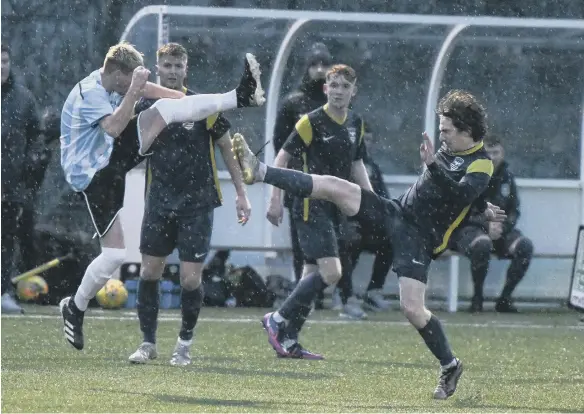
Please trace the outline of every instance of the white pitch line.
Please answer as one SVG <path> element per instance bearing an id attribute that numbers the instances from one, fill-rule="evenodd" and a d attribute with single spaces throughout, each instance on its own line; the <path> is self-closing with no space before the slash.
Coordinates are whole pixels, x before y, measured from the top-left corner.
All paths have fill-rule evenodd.
<path id="1" fill-rule="evenodd" d="M 529 320 L 522 323 L 500 322 L 476 323 L 469 323 L 449 322 L 445 321 L 444 324 L 448 326 L 458 327 L 481 328 L 527 329 L 564 329 L 584 331 L 584 324 L 574 325 L 532 324 Z M 306 322 L 310 324 L 333 325 L 358 324 L 366 324 L 388 326 L 409 326 L 409 322 L 393 321 L 357 321 L 335 320 L 312 320 Z M 260 324 L 260 318 L 199 318 L 199 322 L 230 323 L 251 323 Z M 86 315 L 84 319 L 120 321 L 138 321 L 138 316 L 129 312 L 124 312 L 125 316 L 90 315 Z M 61 319 L 61 315 L 25 314 L 23 315 L 2 315 L 2 319 L 47 319 L 52 320 Z M 174 322 L 181 321 L 180 316 L 168 316 L 162 315 L 157 319 L 162 322 Z"/>

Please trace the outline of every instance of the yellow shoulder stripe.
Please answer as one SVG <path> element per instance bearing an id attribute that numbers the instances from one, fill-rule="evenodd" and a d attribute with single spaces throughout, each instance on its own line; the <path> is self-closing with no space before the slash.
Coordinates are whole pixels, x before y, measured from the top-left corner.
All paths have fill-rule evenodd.
<path id="1" fill-rule="evenodd" d="M 303 203 L 303 218 L 304 222 L 307 222 L 309 217 L 309 202 L 310 204 L 309 198 L 304 198 Z M 307 155 L 306 152 L 302 152 L 303 167 L 303 171 L 304 173 L 308 173 Z"/>
<path id="2" fill-rule="evenodd" d="M 312 141 L 313 137 L 312 127 L 308 115 L 305 115 L 296 123 L 295 128 L 296 130 L 304 142 L 306 146 L 310 146 Z"/>
<path id="3" fill-rule="evenodd" d="M 484 173 L 492 176 L 494 168 L 492 161 L 488 159 L 478 159 L 470 164 L 466 171 L 468 173 Z"/>
<path id="4" fill-rule="evenodd" d="M 151 166 L 149 161 L 148 159 L 146 164 L 145 185 L 145 193 L 144 191 L 145 198 L 147 198 L 149 193 L 153 178 L 153 175 Z"/>
<path id="5" fill-rule="evenodd" d="M 216 113 L 206 118 L 206 129 L 208 130 L 212 129 L 212 128 L 217 120 L 219 115 L 219 113 Z"/>
<path id="6" fill-rule="evenodd" d="M 221 204 L 223 203 L 222 193 L 220 183 L 218 176 L 218 170 L 217 168 L 215 155 L 214 148 L 215 143 L 213 141 L 212 137 L 209 138 L 210 158 L 212 167 L 213 177 L 217 193 L 219 199 Z"/>
<path id="7" fill-rule="evenodd" d="M 363 120 L 361 118 L 361 127 L 359 141 L 359 145 L 362 141 L 365 133 L 365 124 Z"/>

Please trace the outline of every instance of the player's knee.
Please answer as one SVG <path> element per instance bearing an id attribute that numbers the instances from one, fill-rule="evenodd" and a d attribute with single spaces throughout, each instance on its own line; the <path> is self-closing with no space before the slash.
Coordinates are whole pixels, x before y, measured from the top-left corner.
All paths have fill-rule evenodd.
<path id="1" fill-rule="evenodd" d="M 180 284 L 183 289 L 191 291 L 197 289 L 201 285 L 202 281 L 202 271 L 198 270 L 193 270 L 188 272 L 181 272 L 180 277 Z"/>
<path id="2" fill-rule="evenodd" d="M 488 261 L 493 247 L 493 242 L 489 237 L 485 235 L 486 236 L 480 236 L 471 243 L 468 250 L 469 254 L 468 254 L 472 261 Z"/>
<path id="3" fill-rule="evenodd" d="M 140 277 L 141 279 L 149 281 L 155 281 L 161 279 L 162 275 L 162 271 L 161 271 L 157 268 L 152 267 L 148 266 L 145 266 L 141 268 Z"/>
<path id="4" fill-rule="evenodd" d="M 338 186 L 337 181 L 341 180 L 334 176 L 327 175 L 323 175 L 318 179 L 313 177 L 313 193 L 317 193 L 320 194 L 320 198 L 328 201 L 332 201 L 335 190 Z"/>
<path id="5" fill-rule="evenodd" d="M 530 262 L 533 255 L 534 246 L 531 240 L 525 237 L 521 237 L 518 241 L 515 247 L 514 256 L 519 259 L 526 262 Z"/>
<path id="6" fill-rule="evenodd" d="M 400 309 L 404 315 L 410 322 L 416 326 L 420 324 L 425 317 L 425 308 L 423 302 L 417 300 L 402 296 L 400 299 Z"/>
<path id="7" fill-rule="evenodd" d="M 327 285 L 330 285 L 335 284 L 340 280 L 341 276 L 341 272 L 337 272 L 333 272 L 327 273 L 329 272 L 321 273 L 322 280 L 323 279 Z"/>
<path id="8" fill-rule="evenodd" d="M 341 269 L 340 260 L 336 260 L 334 261 L 323 266 L 323 265 L 319 266 L 319 271 L 323 280 L 328 285 L 336 284 L 340 279 L 342 274 Z"/>
<path id="9" fill-rule="evenodd" d="M 156 281 L 161 279 L 164 269 L 164 261 L 156 262 L 158 261 L 153 261 L 143 260 L 142 266 L 140 270 L 140 279 L 148 281 Z"/>
<path id="10" fill-rule="evenodd" d="M 319 266 L 314 264 L 304 264 L 302 272 L 302 278 L 304 278 L 311 274 L 319 271 Z"/>

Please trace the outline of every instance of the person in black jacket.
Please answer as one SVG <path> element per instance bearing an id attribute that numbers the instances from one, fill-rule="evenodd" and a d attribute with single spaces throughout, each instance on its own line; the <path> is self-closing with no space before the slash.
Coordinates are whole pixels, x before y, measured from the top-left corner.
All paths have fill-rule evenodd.
<path id="1" fill-rule="evenodd" d="M 326 46 L 321 43 L 314 43 L 307 53 L 306 62 L 306 69 L 298 88 L 283 99 L 276 120 L 273 142 L 276 155 L 278 153 L 301 117 L 326 103 L 327 98 L 324 92 L 325 76 L 332 62 L 332 58 Z M 294 262 L 294 271 L 297 282 L 302 276 L 304 258 L 298 242 L 297 229 L 290 215 L 290 232 Z M 293 198 L 291 195 L 285 194 L 284 199 L 284 206 L 290 210 Z M 302 170 L 301 162 L 292 160 L 287 168 Z"/>
<path id="2" fill-rule="evenodd" d="M 508 163 L 504 159 L 504 150 L 500 140 L 496 137 L 492 136 L 484 140 L 485 148 L 493 162 L 495 170 L 485 194 L 486 200 L 498 206 L 506 211 L 507 219 L 502 223 L 485 222 L 480 216 L 472 215 L 466 225 L 454 232 L 450 248 L 463 254 L 471 260 L 471 269 L 474 286 L 474 293 L 469 311 L 474 312 L 481 312 L 483 308 L 483 286 L 488 270 L 491 252 L 495 253 L 500 259 L 512 259 L 507 272 L 506 282 L 501 294 L 496 303 L 495 311 L 499 312 L 516 313 L 517 309 L 513 304 L 511 298 L 512 293 L 525 274 L 530 264 L 533 252 L 533 246 L 532 241 L 521 233 L 516 227 L 520 214 L 520 203 L 514 176 L 510 170 Z"/>
<path id="3" fill-rule="evenodd" d="M 3 313 L 15 312 L 20 313 L 22 309 L 8 293 L 11 275 L 14 268 L 15 247 L 18 234 L 18 224 L 24 205 L 27 201 L 25 180 L 28 170 L 31 166 L 31 149 L 39 134 L 39 120 L 35 100 L 31 92 L 23 86 L 15 82 L 10 65 L 10 50 L 3 42 L 1 50 L 1 79 L 2 83 L 1 92 L 2 97 L 1 106 L 1 171 L 2 179 L 1 187 L 2 191 L 1 208 L 2 230 L 2 273 L 1 287 L 2 297 L 1 301 Z"/>

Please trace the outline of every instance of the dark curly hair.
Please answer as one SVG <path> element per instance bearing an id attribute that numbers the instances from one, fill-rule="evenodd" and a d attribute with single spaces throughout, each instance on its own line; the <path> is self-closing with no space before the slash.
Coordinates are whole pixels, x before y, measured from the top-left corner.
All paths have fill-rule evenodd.
<path id="1" fill-rule="evenodd" d="M 442 98 L 438 104 L 437 110 L 437 114 L 451 119 L 453 125 L 460 131 L 467 131 L 471 136 L 475 142 L 482 140 L 487 135 L 487 115 L 484 107 L 470 92 L 462 90 L 451 90 Z"/>

